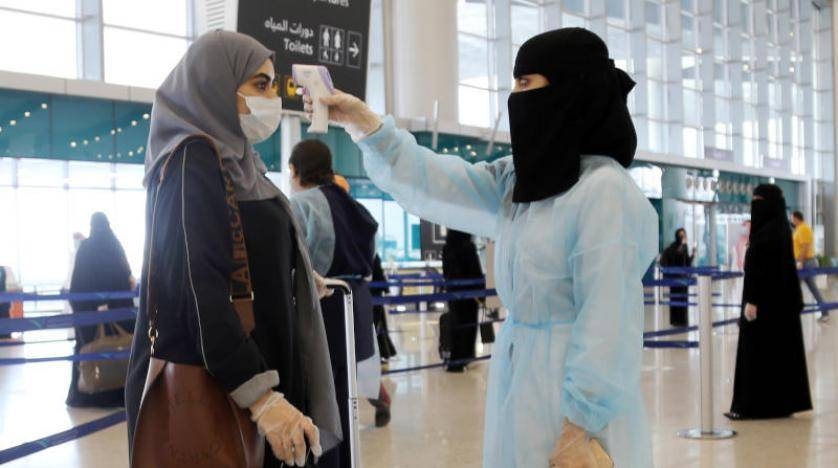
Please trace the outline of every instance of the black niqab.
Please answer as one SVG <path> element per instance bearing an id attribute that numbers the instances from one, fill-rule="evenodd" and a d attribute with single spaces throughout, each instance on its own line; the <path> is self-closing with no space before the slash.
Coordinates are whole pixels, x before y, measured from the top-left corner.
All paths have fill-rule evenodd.
<path id="1" fill-rule="evenodd" d="M 753 193 L 755 197 L 761 197 L 761 199 L 753 199 L 751 209 L 751 219 L 750 242 L 763 238 L 773 237 L 781 233 L 783 237 L 791 235 L 791 227 L 787 217 L 787 209 L 786 202 L 781 189 L 775 185 L 771 184 L 761 184 L 755 188 Z"/>
<path id="2" fill-rule="evenodd" d="M 582 155 L 599 155 L 612 157 L 627 168 L 633 160 L 637 144 L 637 137 L 625 99 L 636 84 L 624 71 L 617 69 L 609 58 L 607 46 L 596 34 L 581 28 L 563 28 L 538 35 L 525 42 L 518 52 L 514 70 L 515 77 L 531 74 L 541 74 L 548 79 L 549 85 L 543 88 L 511 94 L 508 103 L 514 166 L 516 171 L 516 182 L 512 200 L 518 203 L 538 201 L 568 191 L 579 179 Z"/>

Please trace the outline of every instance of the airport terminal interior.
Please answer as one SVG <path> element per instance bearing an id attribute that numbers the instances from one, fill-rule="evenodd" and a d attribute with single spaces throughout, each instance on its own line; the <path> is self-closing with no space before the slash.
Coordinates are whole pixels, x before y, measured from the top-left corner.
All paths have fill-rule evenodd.
<path id="1" fill-rule="evenodd" d="M 835 91 L 838 8 L 829 0 L 0 0 L 0 466 L 14 468 L 226 467 L 291 466 L 280 454 L 316 445 L 306 425 L 317 426 L 326 454 L 304 466 L 353 468 L 646 467 L 838 468 L 838 316 L 838 228 Z M 260 429 L 264 460 L 230 461 L 247 451 L 245 434 L 214 445 L 175 428 L 202 426 L 179 412 L 175 374 L 188 367 L 199 371 L 224 412 L 230 431 Z M 170 411 L 154 420 L 153 407 Z"/>

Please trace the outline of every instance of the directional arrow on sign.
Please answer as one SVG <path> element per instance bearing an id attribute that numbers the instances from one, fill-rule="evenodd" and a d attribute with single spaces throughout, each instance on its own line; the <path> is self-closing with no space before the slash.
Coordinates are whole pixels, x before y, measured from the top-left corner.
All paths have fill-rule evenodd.
<path id="1" fill-rule="evenodd" d="M 348 50 L 352 55 L 353 58 L 357 58 L 357 57 L 360 52 L 360 50 L 357 44 L 358 43 L 353 42 L 351 46 L 350 46 Z"/>

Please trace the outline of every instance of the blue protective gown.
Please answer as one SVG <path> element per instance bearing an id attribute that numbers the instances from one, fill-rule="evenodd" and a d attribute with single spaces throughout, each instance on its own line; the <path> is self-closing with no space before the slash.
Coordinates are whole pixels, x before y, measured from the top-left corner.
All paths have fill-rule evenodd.
<path id="1" fill-rule="evenodd" d="M 496 240 L 495 274 L 499 295 L 510 312 L 494 346 L 488 384 L 483 455 L 483 467 L 546 467 L 565 417 L 600 440 L 620 468 L 652 467 L 650 435 L 640 388 L 644 319 L 642 276 L 658 252 L 658 219 L 655 211 L 627 173 L 614 159 L 597 156 L 583 157 L 580 181 L 565 193 L 538 202 L 517 204 L 512 201 L 515 174 L 511 156 L 491 163 L 471 164 L 455 156 L 438 155 L 418 145 L 410 133 L 396 128 L 392 118 L 386 118 L 381 129 L 360 141 L 367 173 L 378 187 L 392 195 L 407 211 L 436 223 Z"/>

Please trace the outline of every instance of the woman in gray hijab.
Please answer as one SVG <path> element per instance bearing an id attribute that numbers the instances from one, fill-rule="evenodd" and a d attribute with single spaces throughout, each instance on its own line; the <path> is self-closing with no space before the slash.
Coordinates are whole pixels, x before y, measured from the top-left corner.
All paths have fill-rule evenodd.
<path id="1" fill-rule="evenodd" d="M 277 95 L 272 52 L 247 35 L 216 30 L 197 39 L 157 91 L 153 107 L 146 162 L 147 210 L 143 291 L 155 291 L 142 299 L 135 329 L 149 330 L 149 312 L 157 311 L 152 333 L 136 332 L 126 386 L 129 439 L 132 444 L 151 357 L 173 363 L 203 365 L 241 409 L 248 409 L 272 449 L 266 449 L 264 467 L 310 466 L 309 450 L 315 457 L 339 444 L 341 433 L 327 347 L 314 274 L 286 198 L 265 176 L 266 168 L 252 145 L 265 140 L 279 127 L 282 103 Z M 234 273 L 244 260 L 235 254 L 231 220 L 236 218 L 225 187 L 225 178 L 232 183 L 239 209 L 252 286 L 255 329 L 247 334 L 231 303 L 236 297 Z"/>

